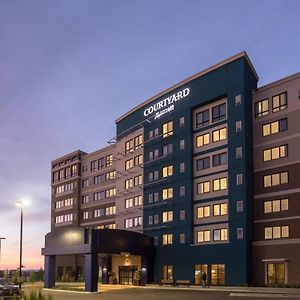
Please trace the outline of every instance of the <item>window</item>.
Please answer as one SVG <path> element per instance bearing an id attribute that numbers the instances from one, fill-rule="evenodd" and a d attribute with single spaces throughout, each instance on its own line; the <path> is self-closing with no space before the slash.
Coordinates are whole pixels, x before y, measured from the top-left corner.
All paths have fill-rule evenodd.
<path id="1" fill-rule="evenodd" d="M 134 147 L 134 143 L 133 139 L 130 140 L 125 142 L 125 154 L 127 154 L 131 152 L 133 152 Z"/>
<path id="2" fill-rule="evenodd" d="M 202 207 L 198 207 L 197 210 L 197 218 L 200 219 L 210 217 L 210 206 L 204 206 Z"/>
<path id="3" fill-rule="evenodd" d="M 154 195 L 154 202 L 157 202 L 159 198 L 158 196 L 158 192 L 155 192 Z"/>
<path id="4" fill-rule="evenodd" d="M 283 92 L 285 93 L 282 93 L 272 97 L 272 112 L 277 112 L 283 110 L 287 108 L 287 92 Z"/>
<path id="5" fill-rule="evenodd" d="M 99 158 L 98 161 L 98 169 L 100 169 L 104 168 L 105 164 L 105 158 L 103 157 L 101 158 Z"/>
<path id="6" fill-rule="evenodd" d="M 214 179 L 213 182 L 213 191 L 215 191 L 226 190 L 227 188 L 227 177 L 223 177 L 223 178 Z"/>
<path id="7" fill-rule="evenodd" d="M 205 230 L 201 231 L 198 231 L 197 234 L 197 241 L 198 243 L 209 242 L 210 240 L 210 230 Z"/>
<path id="8" fill-rule="evenodd" d="M 290 199 L 287 198 L 283 199 L 269 200 L 264 202 L 264 213 L 271 213 L 283 211 L 287 211 L 289 208 L 289 200 Z"/>
<path id="9" fill-rule="evenodd" d="M 265 99 L 261 101 L 255 103 L 255 118 L 259 118 L 265 116 L 269 114 L 269 100 L 267 99 Z"/>
<path id="10" fill-rule="evenodd" d="M 143 163 L 143 155 L 141 155 L 143 154 L 139 155 L 135 157 L 134 158 L 134 165 L 137 166 L 144 164 Z"/>
<path id="11" fill-rule="evenodd" d="M 93 160 L 95 161 L 91 161 L 91 172 L 98 170 L 97 169 L 97 160 Z"/>
<path id="12" fill-rule="evenodd" d="M 131 168 L 133 168 L 133 159 L 128 159 L 130 160 L 126 160 L 125 163 L 125 170 L 127 170 Z"/>
<path id="13" fill-rule="evenodd" d="M 180 244 L 184 244 L 185 242 L 185 234 L 183 233 L 181 234 L 180 235 Z"/>
<path id="14" fill-rule="evenodd" d="M 149 172 L 151 173 L 148 173 L 148 181 L 151 182 L 153 181 L 153 172 Z"/>
<path id="15" fill-rule="evenodd" d="M 89 218 L 89 212 L 87 211 L 83 212 L 82 213 L 82 219 L 85 220 Z"/>
<path id="16" fill-rule="evenodd" d="M 170 166 L 163 167 L 162 174 L 163 172 L 163 178 L 170 176 L 174 175 L 173 174 L 173 165 L 168 165 Z"/>
<path id="17" fill-rule="evenodd" d="M 129 228 L 133 227 L 133 219 L 131 218 L 127 219 L 124 220 L 125 224 L 125 228 Z"/>
<path id="18" fill-rule="evenodd" d="M 131 178 L 126 180 L 125 181 L 125 189 L 129 189 L 129 188 L 133 187 L 133 178 Z"/>
<path id="19" fill-rule="evenodd" d="M 242 131 L 242 121 L 237 121 L 236 124 L 236 131 L 237 133 Z"/>
<path id="20" fill-rule="evenodd" d="M 213 123 L 218 121 L 226 119 L 226 103 L 222 103 L 224 104 L 221 104 L 212 108 L 212 121 Z"/>
<path id="21" fill-rule="evenodd" d="M 148 219 L 148 224 L 151 225 L 153 224 L 153 216 L 149 216 Z"/>
<path id="22" fill-rule="evenodd" d="M 105 198 L 105 192 L 103 191 L 98 192 L 94 193 L 94 201 L 97 201 Z"/>
<path id="23" fill-rule="evenodd" d="M 213 155 L 213 160 L 212 158 L 213 164 L 214 167 L 221 165 L 227 164 L 227 154 L 225 151 L 224 153 L 220 153 L 220 154 Z"/>
<path id="24" fill-rule="evenodd" d="M 238 213 L 243 212 L 243 202 L 244 201 L 240 200 L 238 201 L 237 202 L 237 211 Z"/>
<path id="25" fill-rule="evenodd" d="M 173 135 L 173 123 L 171 120 L 170 122 L 163 124 L 162 131 L 163 129 L 163 138 Z"/>
<path id="26" fill-rule="evenodd" d="M 205 157 L 201 159 L 197 159 L 196 163 L 196 167 L 197 171 L 209 168 L 210 166 L 210 159 L 209 157 Z"/>
<path id="27" fill-rule="evenodd" d="M 153 130 L 150 130 L 149 133 L 149 140 L 153 139 L 154 134 L 153 136 Z"/>
<path id="28" fill-rule="evenodd" d="M 213 205 L 213 216 L 223 216 L 228 214 L 228 204 L 226 203 L 220 203 L 222 204 L 217 204 Z"/>
<path id="29" fill-rule="evenodd" d="M 227 134 L 227 128 L 221 128 L 223 129 L 219 129 L 212 132 L 212 141 L 215 142 L 223 140 L 226 140 Z"/>
<path id="30" fill-rule="evenodd" d="M 201 147 L 205 145 L 209 144 L 209 133 L 205 133 L 207 134 L 200 135 L 196 137 L 196 147 Z"/>
<path id="31" fill-rule="evenodd" d="M 185 214 L 186 216 L 185 211 L 186 210 L 180 210 L 180 219 L 181 221 L 185 220 Z"/>
<path id="32" fill-rule="evenodd" d="M 152 193 L 148 195 L 148 202 L 151 203 L 153 202 L 153 194 Z"/>
<path id="33" fill-rule="evenodd" d="M 283 263 L 268 263 L 267 266 L 267 284 L 278 284 L 282 285 L 286 283 L 285 276 L 285 264 Z"/>
<path id="34" fill-rule="evenodd" d="M 159 130 L 157 127 L 154 131 L 154 137 L 158 137 L 159 135 Z"/>
<path id="35" fill-rule="evenodd" d="M 158 171 L 154 171 L 154 180 L 158 180 L 159 175 Z"/>
<path id="36" fill-rule="evenodd" d="M 112 188 L 105 191 L 105 196 L 106 198 L 110 198 L 116 196 L 116 188 Z"/>
<path id="37" fill-rule="evenodd" d="M 162 195 L 162 199 L 165 200 L 172 199 L 173 197 L 173 188 L 165 188 L 164 190 L 163 188 Z"/>
<path id="38" fill-rule="evenodd" d="M 241 99 L 241 95 L 237 95 L 236 97 L 235 95 L 235 106 L 237 107 L 241 105 L 241 101 L 242 101 Z"/>
<path id="39" fill-rule="evenodd" d="M 137 136 L 134 138 L 134 149 L 136 150 L 142 147 L 143 143 L 143 136 L 142 134 Z"/>
<path id="40" fill-rule="evenodd" d="M 116 179 L 116 171 L 110 171 L 112 172 L 107 172 L 105 175 L 105 179 L 107 180 L 111 180 Z"/>
<path id="41" fill-rule="evenodd" d="M 164 211 L 162 214 L 162 222 L 164 223 L 173 221 L 173 211 Z"/>
<path id="42" fill-rule="evenodd" d="M 154 159 L 158 158 L 159 154 L 158 149 L 155 149 L 154 152 Z"/>
<path id="43" fill-rule="evenodd" d="M 210 191 L 210 181 L 206 181 L 204 182 L 198 183 L 197 186 L 197 194 L 209 193 Z"/>
<path id="44" fill-rule="evenodd" d="M 157 214 L 155 215 L 154 216 L 154 224 L 158 224 L 159 222 L 159 218 Z"/>
<path id="45" fill-rule="evenodd" d="M 153 160 L 153 151 L 150 151 L 149 154 L 149 160 Z"/>
<path id="46" fill-rule="evenodd" d="M 180 127 L 184 127 L 185 123 L 185 118 L 184 117 L 180 117 Z"/>
<path id="47" fill-rule="evenodd" d="M 164 245 L 168 245 L 173 244 L 173 234 L 163 234 L 162 237 L 162 244 Z"/>
<path id="48" fill-rule="evenodd" d="M 180 164 L 180 173 L 184 173 L 185 171 L 185 163 L 183 162 L 181 163 Z"/>
<path id="49" fill-rule="evenodd" d="M 112 166 L 113 160 L 113 155 L 110 155 L 106 156 L 106 167 Z"/>
<path id="50" fill-rule="evenodd" d="M 262 135 L 265 136 L 271 135 L 280 132 L 287 130 L 287 118 L 284 118 L 270 123 L 264 124 L 262 127 Z"/>
<path id="51" fill-rule="evenodd" d="M 173 269 L 172 265 L 165 265 L 163 266 L 162 275 L 162 279 L 173 280 Z"/>
<path id="52" fill-rule="evenodd" d="M 243 156 L 242 151 L 242 147 L 237 147 L 236 150 L 236 159 L 238 159 L 242 158 L 242 154 Z"/>
<path id="53" fill-rule="evenodd" d="M 141 185 L 142 185 L 143 181 L 142 179 L 142 175 L 137 175 L 139 176 L 135 176 L 134 179 L 134 186 Z"/>
<path id="54" fill-rule="evenodd" d="M 272 160 L 275 160 L 280 158 L 287 157 L 288 155 L 288 145 L 281 145 L 283 146 L 279 146 L 264 150 L 263 153 L 263 160 L 264 162 Z"/>
<path id="55" fill-rule="evenodd" d="M 98 209 L 94 210 L 94 218 L 96 218 L 104 216 L 104 209 Z"/>
<path id="56" fill-rule="evenodd" d="M 196 114 L 196 128 L 199 128 L 205 126 L 209 124 L 209 109 L 205 110 Z"/>
<path id="57" fill-rule="evenodd" d="M 237 228 L 237 239 L 243 239 L 243 228 Z"/>
<path id="58" fill-rule="evenodd" d="M 88 203 L 89 199 L 89 196 L 88 195 L 84 195 L 84 197 L 83 195 L 81 200 L 82 204 Z"/>
<path id="59" fill-rule="evenodd" d="M 264 176 L 264 187 L 269 187 L 278 185 L 288 183 L 288 172 L 280 172 L 282 173 L 278 173 L 267 175 Z"/>
<path id="60" fill-rule="evenodd" d="M 173 144 L 166 144 L 168 145 L 164 145 L 162 148 L 162 154 L 165 156 L 172 153 L 173 151 Z"/>
<path id="61" fill-rule="evenodd" d="M 156 235 L 154 238 L 154 246 L 158 246 L 158 241 L 159 243 L 158 238 Z"/>
<path id="62" fill-rule="evenodd" d="M 185 140 L 180 140 L 180 148 L 179 146 L 180 150 L 184 150 L 185 148 Z"/>
<path id="63" fill-rule="evenodd" d="M 225 264 L 212 264 L 211 267 L 211 284 L 214 285 L 225 285 Z"/>
<path id="64" fill-rule="evenodd" d="M 133 207 L 133 198 L 127 198 L 129 199 L 125 199 L 125 208 L 129 208 Z"/>
<path id="65" fill-rule="evenodd" d="M 65 178 L 64 173 L 64 169 L 63 169 L 59 171 L 59 180 L 63 180 Z"/>
<path id="66" fill-rule="evenodd" d="M 227 228 L 223 228 L 221 229 L 217 229 L 213 230 L 213 240 L 216 241 L 227 241 L 228 239 L 228 232 Z"/>
<path id="67" fill-rule="evenodd" d="M 135 196 L 134 199 L 134 206 L 141 206 L 143 203 L 143 196 L 141 195 L 137 196 Z"/>
<path id="68" fill-rule="evenodd" d="M 180 186 L 180 195 L 181 197 L 185 196 L 185 186 Z"/>
<path id="69" fill-rule="evenodd" d="M 236 177 L 236 185 L 242 185 L 243 183 L 243 174 L 237 174 Z"/>
<path id="70" fill-rule="evenodd" d="M 88 179 L 84 179 L 86 180 L 82 180 L 82 187 L 88 187 L 89 186 L 89 182 Z"/>
<path id="71" fill-rule="evenodd" d="M 143 225 L 142 224 L 142 217 L 140 216 L 136 217 L 134 217 L 133 220 L 133 226 L 136 227 Z"/>
<path id="72" fill-rule="evenodd" d="M 264 235 L 265 239 L 273 239 L 288 238 L 289 236 L 289 226 L 275 226 L 271 227 L 265 227 L 264 232 L 265 232 Z"/>

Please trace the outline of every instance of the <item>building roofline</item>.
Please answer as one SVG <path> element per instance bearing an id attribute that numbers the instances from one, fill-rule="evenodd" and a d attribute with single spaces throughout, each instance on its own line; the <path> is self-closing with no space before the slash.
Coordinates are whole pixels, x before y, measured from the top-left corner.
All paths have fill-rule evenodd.
<path id="1" fill-rule="evenodd" d="M 78 154 L 81 154 L 86 155 L 87 153 L 81 150 L 78 150 L 71 152 L 62 156 L 51 161 L 52 164 L 56 163 L 64 159 L 66 159 L 71 156 Z"/>
<path id="2" fill-rule="evenodd" d="M 298 72 L 294 74 L 288 76 L 275 81 L 267 84 L 258 88 L 253 91 L 253 94 L 264 91 L 270 88 L 272 88 L 276 86 L 280 85 L 284 83 L 295 79 L 299 77 L 300 77 L 300 72 Z"/>
<path id="3" fill-rule="evenodd" d="M 232 62 L 240 58 L 244 57 L 249 66 L 257 80 L 259 80 L 259 78 L 255 69 L 246 52 L 247 51 L 242 51 L 233 56 L 230 57 L 212 66 L 189 77 L 170 87 L 156 95 L 150 98 L 133 108 L 129 111 L 120 117 L 115 121 L 116 124 L 131 114 L 147 104 L 150 103 L 160 97 L 181 86 L 189 82 L 190 81 L 202 76 L 227 64 Z"/>

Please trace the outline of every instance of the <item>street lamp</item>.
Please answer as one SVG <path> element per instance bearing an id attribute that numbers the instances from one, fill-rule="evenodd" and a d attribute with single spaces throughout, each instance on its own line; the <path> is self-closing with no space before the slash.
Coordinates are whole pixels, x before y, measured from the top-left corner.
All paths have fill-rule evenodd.
<path id="1" fill-rule="evenodd" d="M 1 262 L 1 244 L 2 240 L 3 240 L 7 239 L 3 237 L 0 237 L 0 264 Z"/>

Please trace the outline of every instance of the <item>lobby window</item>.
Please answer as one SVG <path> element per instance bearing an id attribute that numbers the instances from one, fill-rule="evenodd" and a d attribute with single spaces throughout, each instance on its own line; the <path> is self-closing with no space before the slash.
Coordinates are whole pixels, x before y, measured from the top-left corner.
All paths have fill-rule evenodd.
<path id="1" fill-rule="evenodd" d="M 217 204 L 213 205 L 213 216 L 224 216 L 228 214 L 228 207 L 227 203 L 220 203 L 222 204 Z"/>
<path id="2" fill-rule="evenodd" d="M 237 147 L 236 150 L 236 159 L 238 159 L 242 158 L 243 154 L 242 153 L 242 149 L 244 148 L 240 147 Z"/>
<path id="3" fill-rule="evenodd" d="M 226 119 L 226 103 L 222 103 L 224 104 L 221 104 L 212 108 L 212 121 L 213 123 L 218 121 Z"/>
<path id="4" fill-rule="evenodd" d="M 290 199 L 287 198 L 283 199 L 269 200 L 264 202 L 264 213 L 271 213 L 285 211 L 289 210 L 289 200 Z"/>
<path id="5" fill-rule="evenodd" d="M 221 229 L 217 229 L 213 230 L 213 237 L 214 241 L 227 241 L 228 239 L 228 232 L 227 228 L 223 228 Z"/>
<path id="6" fill-rule="evenodd" d="M 284 118 L 279 120 L 265 124 L 262 127 L 262 134 L 263 136 L 267 136 L 281 132 L 287 130 L 287 118 Z"/>
<path id="7" fill-rule="evenodd" d="M 269 239 L 273 239 L 288 238 L 289 236 L 289 226 L 275 226 L 271 227 L 265 227 L 264 232 L 264 236 L 266 240 Z"/>
<path id="8" fill-rule="evenodd" d="M 162 148 L 162 154 L 165 156 L 172 153 L 173 151 L 173 145 L 171 142 L 170 144 L 164 145 Z"/>
<path id="9" fill-rule="evenodd" d="M 264 100 L 256 102 L 255 105 L 255 118 L 259 118 L 265 116 L 269 114 L 269 101 L 268 99 L 264 99 Z"/>
<path id="10" fill-rule="evenodd" d="M 83 212 L 82 213 L 82 219 L 85 220 L 89 219 L 89 212 L 87 211 Z"/>
<path id="11" fill-rule="evenodd" d="M 287 107 L 287 92 L 285 92 L 280 94 L 279 94 L 272 97 L 272 112 L 277 112 L 283 110 L 285 110 Z"/>
<path id="12" fill-rule="evenodd" d="M 163 138 L 173 135 L 173 121 L 169 121 L 171 122 L 165 123 L 163 124 L 162 128 L 163 134 Z"/>
<path id="13" fill-rule="evenodd" d="M 162 195 L 162 199 L 164 200 L 168 200 L 173 198 L 173 188 L 165 188 L 164 190 L 163 188 Z"/>
<path id="14" fill-rule="evenodd" d="M 185 216 L 186 216 L 185 210 L 180 210 L 180 219 L 181 221 L 185 220 Z"/>
<path id="15" fill-rule="evenodd" d="M 237 239 L 243 239 L 243 228 L 237 228 Z"/>
<path id="16" fill-rule="evenodd" d="M 196 114 L 196 128 L 204 127 L 205 126 L 209 124 L 209 109 L 205 110 Z"/>
<path id="17" fill-rule="evenodd" d="M 223 129 L 219 129 L 212 132 L 212 141 L 214 142 L 223 141 L 221 140 L 226 140 L 227 136 L 227 128 L 221 128 Z"/>
<path id="18" fill-rule="evenodd" d="M 213 182 L 213 191 L 215 191 L 226 190 L 227 188 L 227 177 L 223 177 L 223 178 L 214 179 Z"/>
<path id="19" fill-rule="evenodd" d="M 183 233 L 181 233 L 179 237 L 180 237 L 180 244 L 185 244 L 185 234 Z"/>
<path id="20" fill-rule="evenodd" d="M 225 285 L 225 264 L 212 264 L 211 267 L 211 284 L 214 285 Z"/>
<path id="21" fill-rule="evenodd" d="M 163 234 L 162 237 L 162 244 L 164 245 L 168 245 L 173 244 L 173 234 Z"/>
<path id="22" fill-rule="evenodd" d="M 213 156 L 212 160 L 214 168 L 215 167 L 220 165 L 224 165 L 227 164 L 227 153 L 225 152 L 222 153 L 214 155 Z"/>
<path id="23" fill-rule="evenodd" d="M 271 284 L 271 285 L 275 284 L 279 284 L 282 285 L 286 283 L 285 280 L 285 264 L 283 263 L 268 263 L 267 266 L 267 284 Z"/>
<path id="24" fill-rule="evenodd" d="M 237 133 L 242 131 L 242 121 L 237 121 L 236 124 L 236 131 Z"/>
<path id="25" fill-rule="evenodd" d="M 173 174 L 173 165 L 168 165 L 170 166 L 163 167 L 162 171 L 163 177 L 164 178 L 170 176 L 174 175 Z"/>
<path id="26" fill-rule="evenodd" d="M 198 243 L 209 242 L 210 240 L 210 230 L 201 230 L 203 231 L 198 231 L 197 234 L 197 241 Z"/>
<path id="27" fill-rule="evenodd" d="M 139 166 L 143 164 L 143 155 L 141 154 L 139 155 L 134 157 L 134 164 L 135 166 Z"/>
<path id="28" fill-rule="evenodd" d="M 180 164 L 180 173 L 184 173 L 185 171 L 185 163 L 183 162 L 181 163 Z"/>
<path id="29" fill-rule="evenodd" d="M 206 218 L 210 217 L 210 206 L 201 206 L 203 207 L 198 207 L 197 210 L 197 218 L 199 219 Z"/>
<path id="30" fill-rule="evenodd" d="M 180 121 L 179 124 L 180 122 L 180 127 L 184 127 L 185 123 L 185 118 L 184 117 L 180 117 Z"/>
<path id="31" fill-rule="evenodd" d="M 149 216 L 148 219 L 148 224 L 151 225 L 153 224 L 153 216 Z"/>
<path id="32" fill-rule="evenodd" d="M 278 185 L 288 183 L 288 172 L 280 172 L 282 173 L 278 173 L 267 175 L 264 176 L 264 187 L 269 187 Z"/>
<path id="33" fill-rule="evenodd" d="M 237 205 L 237 211 L 238 213 L 243 212 L 243 202 L 244 201 L 241 200 L 237 201 L 236 207 Z"/>
<path id="34" fill-rule="evenodd" d="M 137 136 L 134 138 L 134 149 L 136 150 L 142 147 L 143 143 L 143 136 L 142 134 Z"/>
<path id="35" fill-rule="evenodd" d="M 210 191 L 210 181 L 207 181 L 199 183 L 197 185 L 197 194 L 202 194 L 211 192 Z"/>
<path id="36" fill-rule="evenodd" d="M 88 195 L 84 195 L 83 197 L 82 195 L 81 202 L 83 204 L 90 202 L 89 201 L 89 196 Z"/>
<path id="37" fill-rule="evenodd" d="M 171 280 L 173 280 L 173 269 L 172 265 L 164 265 L 162 271 L 162 279 Z"/>
<path id="38" fill-rule="evenodd" d="M 283 145 L 279 146 L 267 149 L 263 151 L 263 160 L 264 162 L 272 160 L 277 160 L 275 159 L 283 158 L 288 156 L 288 145 Z"/>
<path id="39" fill-rule="evenodd" d="M 236 177 L 236 185 L 242 185 L 243 183 L 243 174 L 237 174 Z"/>
<path id="40" fill-rule="evenodd" d="M 158 171 L 154 171 L 154 180 L 158 180 L 159 175 Z"/>
<path id="41" fill-rule="evenodd" d="M 242 95 L 239 95 L 235 96 L 235 105 L 236 107 L 240 106 L 242 101 L 241 96 Z"/>
<path id="42" fill-rule="evenodd" d="M 196 147 L 202 147 L 209 144 L 209 133 L 205 133 L 207 134 L 200 135 L 196 137 Z"/>
<path id="43" fill-rule="evenodd" d="M 180 150 L 184 150 L 185 148 L 185 140 L 180 140 L 179 150 L 180 148 Z"/>
<path id="44" fill-rule="evenodd" d="M 134 162 L 133 159 L 128 159 L 130 160 L 126 160 L 125 163 L 125 170 L 127 170 L 133 168 L 134 164 L 132 163 Z"/>
<path id="45" fill-rule="evenodd" d="M 133 198 L 127 198 L 129 199 L 125 199 L 125 208 L 129 208 L 133 207 Z"/>
<path id="46" fill-rule="evenodd" d="M 205 157 L 201 159 L 197 159 L 196 163 L 196 167 L 197 171 L 209 168 L 210 166 L 210 157 Z"/>
<path id="47" fill-rule="evenodd" d="M 131 152 L 133 152 L 134 148 L 134 141 L 135 140 L 131 139 L 130 140 L 125 142 L 125 154 L 127 154 Z"/>
<path id="48" fill-rule="evenodd" d="M 162 222 L 164 223 L 173 221 L 173 211 L 164 211 L 162 214 Z"/>
<path id="49" fill-rule="evenodd" d="M 112 166 L 113 162 L 113 155 L 112 154 L 107 156 L 106 157 L 106 167 Z"/>
<path id="50" fill-rule="evenodd" d="M 181 197 L 185 196 L 185 186 L 180 186 L 180 195 Z"/>

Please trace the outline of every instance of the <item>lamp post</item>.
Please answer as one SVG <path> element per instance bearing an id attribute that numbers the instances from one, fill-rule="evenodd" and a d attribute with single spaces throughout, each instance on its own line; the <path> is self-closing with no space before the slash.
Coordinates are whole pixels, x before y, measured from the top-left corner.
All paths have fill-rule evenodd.
<path id="1" fill-rule="evenodd" d="M 24 203 L 22 201 L 18 201 L 16 204 L 16 206 L 20 208 L 21 212 L 20 219 L 20 252 L 19 269 L 19 287 L 21 290 L 22 284 L 22 259 L 23 235 L 23 211 Z"/>
<path id="2" fill-rule="evenodd" d="M 1 244 L 2 240 L 3 240 L 7 239 L 3 237 L 0 237 L 0 264 L 1 262 Z"/>

